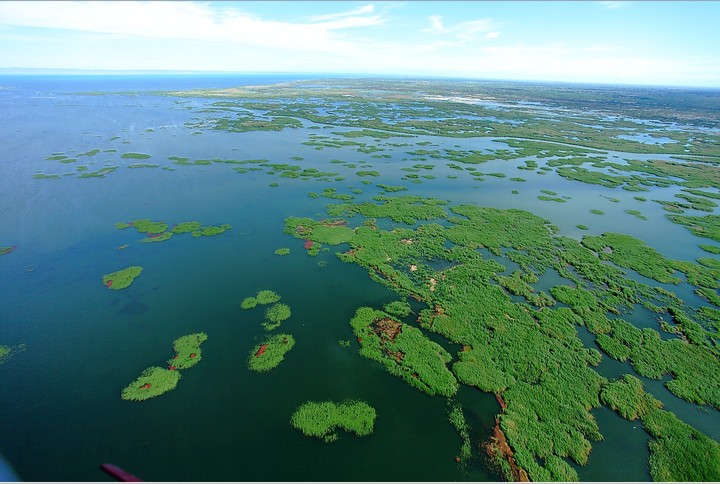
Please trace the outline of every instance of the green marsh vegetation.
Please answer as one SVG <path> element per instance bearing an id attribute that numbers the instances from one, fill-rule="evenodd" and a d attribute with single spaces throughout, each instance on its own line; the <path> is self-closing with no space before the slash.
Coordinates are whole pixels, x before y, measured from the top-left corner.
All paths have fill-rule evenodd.
<path id="1" fill-rule="evenodd" d="M 176 353 L 174 357 L 168 360 L 168 364 L 177 369 L 183 370 L 191 367 L 197 364 L 201 359 L 201 351 L 200 346 L 207 338 L 207 334 L 203 332 L 180 337 L 173 342 L 173 348 Z"/>
<path id="2" fill-rule="evenodd" d="M 295 344 L 295 340 L 292 335 L 286 334 L 276 334 L 270 336 L 257 345 L 250 351 L 247 362 L 249 370 L 260 372 L 266 372 L 271 370 L 278 366 L 284 359 L 287 352 L 291 350 Z"/>
<path id="3" fill-rule="evenodd" d="M 359 308 L 350 323 L 359 342 L 361 355 L 383 363 L 387 371 L 404 379 L 407 383 L 431 394 L 453 395 L 461 383 L 497 395 L 503 409 L 498 418 L 498 431 L 513 449 L 515 463 L 534 480 L 577 480 L 576 472 L 565 459 L 584 466 L 595 442 L 603 438 L 590 410 L 607 404 L 619 412 L 630 412 L 630 403 L 620 403 L 618 393 L 629 393 L 629 389 L 609 382 L 594 370 L 604 356 L 630 362 L 640 375 L 656 379 L 671 375 L 666 388 L 683 399 L 720 408 L 720 388 L 714 376 L 720 369 L 715 348 L 711 346 L 713 315 L 687 308 L 674 293 L 629 279 L 624 269 L 630 269 L 660 282 L 682 284 L 684 274 L 688 282 L 702 290 L 717 287 L 717 271 L 701 265 L 667 259 L 637 239 L 621 234 L 586 235 L 581 242 L 556 235 L 557 228 L 545 220 L 522 210 L 438 203 L 435 207 L 443 209 L 448 225 L 425 223 L 413 228 L 378 229 L 376 225 L 360 225 L 348 233 L 350 249 L 338 255 L 342 261 L 355 263 L 367 269 L 371 278 L 403 296 L 410 296 L 427 305 L 419 314 L 419 328 L 400 322 L 387 312 L 365 307 Z M 371 204 L 339 204 L 327 206 L 331 215 L 357 215 L 416 224 L 420 217 L 404 217 L 382 207 L 399 204 L 385 196 Z M 663 339 L 655 328 L 638 329 L 618 316 L 638 305 L 669 316 L 671 322 L 664 325 L 682 338 Z M 553 286 L 549 295 L 535 291 L 532 286 L 551 267 L 576 286 Z M 425 338 L 423 331 L 432 331 L 463 347 L 455 358 Z M 509 275 L 499 275 L 505 267 L 480 255 L 479 248 L 517 263 L 521 268 Z M 604 353 L 585 348 L 575 327 L 586 326 Z M 296 230 L 296 219 L 287 219 L 286 232 L 303 239 L 304 235 Z M 430 269 L 429 261 L 446 260 L 451 266 L 441 271 Z M 511 294 L 524 296 L 530 304 L 512 301 Z M 338 246 L 339 241 L 320 238 L 320 242 Z M 655 445 L 652 456 L 660 456 L 663 450 Z"/>
<path id="4" fill-rule="evenodd" d="M 464 463 L 472 457 L 472 448 L 470 439 L 469 428 L 464 415 L 461 404 L 452 404 L 448 413 L 448 418 L 452 425 L 458 432 L 462 440 L 459 454 L 455 459 L 460 463 Z"/>
<path id="5" fill-rule="evenodd" d="M 405 317 L 409 316 L 412 312 L 411 308 L 408 302 L 404 300 L 400 300 L 387 303 L 383 306 L 383 310 L 388 313 L 394 316 L 399 317 Z"/>
<path id="6" fill-rule="evenodd" d="M 446 396 L 453 396 L 458 388 L 457 381 L 446 365 L 453 358 L 439 345 L 426 338 L 419 329 L 394 320 L 388 313 L 366 307 L 360 307 L 350 323 L 360 344 L 360 354 L 365 357 L 382 363 L 389 373 L 402 378 L 409 384 L 431 395 L 439 394 Z"/>
<path id="7" fill-rule="evenodd" d="M 0 364 L 4 364 L 16 353 L 22 351 L 26 349 L 26 344 L 19 344 L 14 346 L 4 345 L 0 345 Z"/>
<path id="8" fill-rule="evenodd" d="M 4 345 L 0 345 L 0 364 L 6 362 L 9 358 L 12 352 L 12 348 L 10 346 Z"/>
<path id="9" fill-rule="evenodd" d="M 151 158 L 151 155 L 142 153 L 137 153 L 129 152 L 121 155 L 121 158 L 126 159 L 147 159 Z"/>
<path id="10" fill-rule="evenodd" d="M 282 298 L 276 293 L 270 290 L 260 290 L 255 296 L 251 296 L 247 297 L 242 301 L 241 306 L 242 309 L 251 309 L 259 305 L 266 305 L 276 303 Z"/>
<path id="11" fill-rule="evenodd" d="M 258 302 L 257 298 L 251 296 L 244 299 L 241 304 L 241 308 L 244 309 L 251 309 L 257 306 Z"/>
<path id="12" fill-rule="evenodd" d="M 672 413 L 662 410 L 662 403 L 644 391 L 642 383 L 638 378 L 625 374 L 622 379 L 607 383 L 601 393 L 602 402 L 619 413 L 624 418 L 630 420 L 640 419 L 643 423 L 644 427 L 653 438 L 649 444 L 652 453 L 649 464 L 651 475 L 655 481 L 717 481 L 720 476 L 720 444 L 681 421 Z"/>
<path id="13" fill-rule="evenodd" d="M 337 428 L 347 432 L 351 432 L 360 437 L 368 436 L 373 432 L 376 413 L 375 409 L 365 402 L 353 400 L 347 400 L 339 403 L 330 401 L 318 402 L 309 401 L 300 405 L 291 417 L 290 423 L 295 428 L 303 432 L 305 436 L 320 438 L 329 443 L 338 440 Z"/>
<path id="14" fill-rule="evenodd" d="M 109 274 L 103 275 L 102 280 L 103 284 L 108 288 L 114 290 L 119 290 L 124 289 L 130 286 L 134 280 L 136 278 L 142 273 L 143 269 L 141 266 L 130 266 L 126 268 Z"/>
<path id="15" fill-rule="evenodd" d="M 327 215 L 356 221 L 359 217 L 386 218 L 403 225 L 386 231 L 361 222 L 354 229 L 344 220 L 286 219 L 286 233 L 310 242 L 308 253 L 317 254 L 323 246 L 347 245 L 339 259 L 365 267 L 372 280 L 425 305 L 416 325 L 395 320 L 403 315 L 390 305 L 365 328 L 361 349 L 386 364 L 387 369 L 428 393 L 451 394 L 452 381 L 495 393 L 502 407 L 497 428 L 515 452 L 516 463 L 535 480 L 576 480 L 577 475 L 567 462 L 585 463 L 593 442 L 602 438 L 590 410 L 606 404 L 619 413 L 636 411 L 653 436 L 651 468 L 654 478 L 716 477 L 712 472 L 691 474 L 688 465 L 715 451 L 668 413 L 656 409 L 632 381 L 608 382 L 593 369 L 605 357 L 629 362 L 639 374 L 653 378 L 668 378 L 667 387 L 685 400 L 717 406 L 717 352 L 718 313 L 712 308 L 689 308 L 671 292 L 633 280 L 629 270 L 671 284 L 692 285 L 700 295 L 718 307 L 716 266 L 710 258 L 693 263 L 666 259 L 646 245 L 614 233 L 579 241 L 559 236 L 549 222 L 522 211 L 490 210 L 470 205 L 453 207 L 423 199 L 376 198 L 373 202 L 334 204 Z M 517 169 L 542 173 L 552 170 L 567 179 L 635 192 L 678 185 L 688 189 L 677 200 L 659 202 L 678 213 L 687 210 L 714 210 L 714 198 L 695 189 L 717 187 L 717 174 L 690 164 L 627 160 L 627 164 L 604 162 L 602 149 L 665 154 L 685 149 L 682 144 L 655 146 L 616 138 L 622 128 L 641 129 L 631 120 L 598 121 L 604 130 L 582 128 L 565 114 L 544 118 L 515 110 L 494 110 L 443 100 L 429 102 L 428 121 L 414 119 L 409 105 L 397 100 L 409 88 L 429 95 L 441 93 L 432 83 L 409 83 L 400 90 L 383 81 L 349 80 L 346 92 L 330 91 L 322 80 L 263 89 L 245 88 L 223 92 L 222 96 L 237 96 L 238 101 L 221 101 L 210 114 L 210 128 L 240 131 L 301 127 L 300 119 L 355 130 L 310 138 L 308 149 L 349 149 L 364 153 L 381 152 L 383 146 L 351 140 L 365 136 L 376 138 L 425 134 L 460 137 L 503 136 L 508 149 L 462 150 L 426 149 L 413 151 L 413 156 L 454 161 L 452 168 L 501 160 L 523 159 Z M 597 89 L 569 95 L 560 88 L 531 88 L 532 92 L 551 103 L 592 108 L 596 99 L 617 102 L 617 91 Z M 304 170 L 296 165 L 271 164 L 266 160 L 263 165 L 233 167 L 241 172 L 264 168 L 272 176 L 322 180 L 335 175 Z M 622 318 L 638 304 L 668 320 L 641 331 Z M 462 84 L 468 95 L 493 96 L 505 102 L 523 100 L 517 92 L 492 83 L 486 92 L 471 83 Z M 571 283 L 549 289 L 551 296 L 532 287 L 551 269 Z M 463 348 L 447 359 L 424 335 L 430 331 Z M 703 237 L 717 229 L 712 219 L 676 219 Z M 652 117 L 674 119 L 674 108 L 650 92 Z M 716 136 L 706 142 L 688 141 L 687 153 L 717 155 Z M 328 109 L 320 116 L 316 102 L 306 101 L 315 95 L 325 100 L 347 100 L 347 107 Z M 576 327 L 585 326 L 596 339 L 602 353 L 582 346 Z M 424 168 L 415 164 L 403 179 L 419 184 L 433 175 L 418 175 Z M 220 108 L 251 107 L 267 111 L 263 116 L 229 113 Z M 619 93 L 629 112 L 643 110 L 637 99 Z M 379 100 L 398 102 L 397 113 L 387 117 Z M 463 116 L 493 115 L 498 122 L 479 123 Z M 505 259 L 520 266 L 509 275 L 502 264 Z M 703 107 L 706 119 L 712 121 L 718 109 Z M 259 296 L 243 300 L 243 307 L 256 307 Z M 555 193 L 545 193 L 547 201 L 565 202 Z M 287 94 L 288 103 L 264 102 Z M 401 343 L 406 340 L 416 352 L 405 353 Z M 330 190 L 335 198 L 346 202 L 353 199 Z M 210 165 L 220 161 L 199 159 L 195 164 Z M 501 263 L 485 258 L 486 249 Z"/>
<path id="16" fill-rule="evenodd" d="M 720 215 L 695 216 L 673 215 L 666 216 L 673 222 L 685 226 L 694 234 L 700 237 L 710 238 L 716 242 L 720 242 Z"/>
<path id="17" fill-rule="evenodd" d="M 279 255 L 286 255 L 290 254 L 290 248 L 279 248 L 274 251 L 274 254 Z"/>
<path id="18" fill-rule="evenodd" d="M 0 247 L 0 256 L 9 254 L 9 253 L 13 252 L 16 248 L 15 246 L 11 246 L 7 247 Z"/>
<path id="19" fill-rule="evenodd" d="M 155 366 L 147 368 L 141 375 L 122 390 L 120 397 L 124 400 L 140 401 L 156 397 L 176 388 L 181 376 L 180 371 L 191 367 L 198 363 L 201 358 L 200 345 L 207 339 L 207 335 L 202 332 L 183 336 L 175 340 L 173 346 L 176 355 L 169 360 L 167 369 Z"/>
<path id="20" fill-rule="evenodd" d="M 287 304 L 281 303 L 276 303 L 271 306 L 266 310 L 265 314 L 265 318 L 272 323 L 279 323 L 286 320 L 290 318 L 291 314 L 291 309 Z"/>
<path id="21" fill-rule="evenodd" d="M 647 220 L 647 217 L 646 217 L 639 211 L 638 210 L 626 209 L 625 212 L 636 217 L 637 218 L 641 220 Z"/>
<path id="22" fill-rule="evenodd" d="M 176 388 L 181 376 L 178 371 L 173 371 L 159 367 L 149 367 L 139 377 L 122 390 L 121 397 L 124 400 L 141 401 L 156 397 Z"/>
<path id="23" fill-rule="evenodd" d="M 170 228 L 167 223 L 159 221 L 154 221 L 147 219 L 138 219 L 128 222 L 120 222 L 115 224 L 115 228 L 121 230 L 131 227 L 135 228 L 138 232 L 149 236 L 140 241 L 145 243 L 160 242 L 170 239 L 173 235 L 178 234 L 190 233 L 194 237 L 219 235 L 232 228 L 229 224 L 224 224 L 217 226 L 202 226 L 200 222 L 194 221 L 181 222 Z"/>

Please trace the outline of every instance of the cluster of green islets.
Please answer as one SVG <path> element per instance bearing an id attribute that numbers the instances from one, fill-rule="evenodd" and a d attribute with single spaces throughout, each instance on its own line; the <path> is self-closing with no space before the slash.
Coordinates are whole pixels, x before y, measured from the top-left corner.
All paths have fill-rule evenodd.
<path id="1" fill-rule="evenodd" d="M 126 223 L 120 222 L 115 224 L 115 228 L 122 230 L 131 227 L 135 228 L 140 233 L 149 235 L 140 242 L 161 242 L 167 240 L 176 234 L 182 234 L 189 233 L 194 237 L 220 235 L 232 227 L 228 224 L 224 224 L 217 226 L 202 226 L 200 222 L 196 221 L 181 222 L 170 228 L 167 223 L 159 221 L 154 221 L 147 219 L 137 219 Z"/>
<path id="2" fill-rule="evenodd" d="M 207 339 L 207 335 L 201 332 L 182 336 L 174 341 L 173 347 L 176 354 L 168 361 L 168 367 L 164 368 L 156 366 L 150 367 L 144 370 L 141 375 L 122 390 L 121 396 L 123 400 L 141 401 L 161 395 L 176 388 L 181 376 L 179 370 L 185 370 L 197 364 L 201 358 L 201 352 L 200 345 Z"/>
<path id="3" fill-rule="evenodd" d="M 36 173 L 33 178 L 42 179 L 58 179 L 64 176 L 74 176 L 78 178 L 102 178 L 111 173 L 117 170 L 119 166 L 110 164 L 112 160 L 106 160 L 104 167 L 94 171 L 89 171 L 89 165 L 94 165 L 96 161 L 90 161 L 86 164 L 81 164 L 73 165 L 75 168 L 75 172 L 68 172 L 61 174 L 56 174 Z M 116 149 L 106 149 L 102 150 L 97 148 L 86 152 L 70 155 L 63 153 L 54 153 L 45 158 L 46 160 L 55 161 L 66 164 L 73 164 L 78 162 L 81 157 L 87 157 L 92 160 L 100 153 L 110 154 L 118 152 Z M 150 158 L 152 155 L 141 153 L 128 152 L 122 154 L 120 158 L 126 160 L 144 160 Z M 157 164 L 142 163 L 137 163 L 126 166 L 129 168 L 156 168 L 161 166 Z"/>
<path id="4" fill-rule="evenodd" d="M 347 99 L 326 86 L 312 103 L 302 99 L 280 106 L 275 103 L 257 103 L 257 99 L 266 99 L 273 94 L 314 92 L 315 86 L 306 86 L 302 83 L 260 91 L 249 88 L 222 93 L 241 99 L 230 101 L 234 108 L 265 109 L 268 116 L 290 116 L 328 125 L 358 128 L 352 131 L 332 131 L 336 138 L 312 134 L 306 145 L 318 148 L 354 148 L 363 154 L 386 150 L 376 145 L 348 139 L 352 138 L 371 137 L 378 141 L 396 136 L 415 136 L 425 134 L 459 137 L 486 135 L 503 138 L 512 149 L 478 150 L 445 149 L 408 151 L 407 155 L 455 161 L 470 164 L 532 157 L 517 169 L 538 170 L 537 160 L 547 158 L 546 166 L 539 167 L 538 174 L 544 174 L 556 168 L 559 175 L 572 180 L 635 191 L 647 191 L 649 187 L 686 186 L 686 193 L 676 194 L 677 201 L 655 200 L 670 211 L 681 212 L 687 209 L 712 211 L 717 204 L 708 198 L 717 198 L 717 194 L 709 192 L 694 194 L 690 190 L 700 187 L 717 187 L 719 154 L 716 135 L 667 130 L 663 134 L 682 142 L 658 145 L 618 138 L 630 129 L 645 130 L 644 124 L 624 119 L 609 120 L 585 114 L 595 124 L 584 124 L 569 116 L 556 112 L 549 119 L 528 108 L 500 110 L 450 101 L 407 99 L 394 99 L 399 87 L 384 83 L 379 95 L 373 88 L 372 99 L 368 99 L 367 80 L 349 88 L 354 95 Z M 603 149 L 628 152 L 674 154 L 685 161 L 679 163 L 662 160 L 626 160 L 625 164 L 605 161 Z M 432 91 L 438 95 L 449 86 L 441 82 L 431 86 L 423 85 L 420 92 Z M 422 182 L 420 174 L 410 173 L 402 178 L 416 184 Z M 375 99 L 378 95 L 393 100 L 392 110 Z M 562 202 L 564 198 L 539 195 L 540 200 Z M 483 173 L 472 170 L 475 181 L 483 181 Z M 627 210 L 629 214 L 643 220 L 644 216 L 636 210 Z M 424 118 L 436 116 L 437 120 L 415 120 L 420 111 Z M 317 107 L 322 107 L 327 114 L 323 116 L 317 114 Z M 609 172 L 585 168 L 584 163 Z M 486 176 L 506 176 L 502 173 L 487 173 Z M 584 147 L 561 145 L 556 142 L 575 144 Z M 211 90 L 198 95 L 213 96 Z M 452 168 L 461 168 L 456 163 L 449 163 Z M 343 105 L 335 105 L 341 96 Z M 546 95 L 527 88 L 537 95 Z M 513 176 L 512 181 L 524 180 Z M 430 180 L 433 175 L 422 175 Z"/>
<path id="5" fill-rule="evenodd" d="M 637 239 L 617 233 L 585 238 L 581 241 L 555 235 L 558 229 L 543 219 L 522 210 L 504 210 L 468 205 L 448 207 L 441 201 L 411 197 L 378 197 L 375 203 L 329 205 L 328 212 L 333 216 L 385 217 L 407 224 L 441 218 L 450 224 L 425 223 L 413 228 L 380 229 L 371 221 L 352 229 L 339 220 L 286 219 L 285 231 L 295 237 L 330 245 L 349 244 L 339 259 L 366 267 L 371 278 L 404 296 L 410 296 L 428 305 L 419 315 L 420 328 L 402 322 L 386 311 L 360 307 L 350 323 L 360 343 L 360 354 L 383 363 L 388 371 L 427 393 L 452 397 L 462 383 L 496 394 L 503 407 L 497 430 L 514 451 L 514 465 L 526 472 L 532 480 L 577 480 L 577 473 L 564 458 L 585 465 L 593 442 L 603 438 L 590 410 L 605 404 L 618 409 L 614 402 L 638 393 L 638 389 L 606 379 L 593 369 L 605 356 L 629 362 L 639 375 L 656 379 L 670 376 L 666 388 L 690 402 L 720 408 L 720 362 L 717 349 L 720 320 L 717 297 L 707 307 L 691 308 L 672 292 L 644 284 L 628 276 L 631 270 L 660 282 L 681 283 L 682 277 L 702 295 L 718 289 L 718 268 L 667 259 Z M 718 444 L 704 435 L 686 445 L 687 435 L 702 435 L 667 412 L 655 409 L 642 418 L 651 437 L 651 473 L 654 479 L 691 480 L 699 476 L 712 480 L 720 478 L 717 460 L 699 456 L 718 456 Z M 638 329 L 621 317 L 639 304 L 665 318 L 654 328 Z M 550 268 L 572 283 L 551 288 L 549 295 L 532 287 Z M 463 347 L 455 358 L 423 334 L 423 330 L 434 332 Z M 519 265 L 519 269 L 508 277 L 502 264 L 484 258 L 477 249 L 486 249 Z M 586 326 L 606 355 L 583 346 L 575 326 Z M 451 267 L 435 271 L 429 262 L 445 260 Z M 526 302 L 515 302 L 510 294 L 522 295 Z M 501 446 L 495 445 L 495 455 L 502 458 Z"/>
<path id="6" fill-rule="evenodd" d="M 375 410 L 364 402 L 347 401 L 337 404 L 330 402 L 307 402 L 301 405 L 291 417 L 291 424 L 308 436 L 323 438 L 327 442 L 333 442 L 339 437 L 335 431 L 338 427 L 360 436 L 369 435 L 372 431 L 375 418 Z M 254 346 L 248 355 L 248 369 L 262 373 L 274 369 L 284 360 L 286 353 L 292 349 L 296 341 L 291 334 L 272 334 Z M 241 304 L 242 309 L 252 309 L 259 305 L 266 306 L 264 328 L 269 331 L 275 329 L 292 315 L 289 306 L 279 302 L 281 298 L 277 293 L 269 290 L 261 290 L 256 295 L 245 298 Z"/>
<path id="7" fill-rule="evenodd" d="M 215 159 L 200 159 L 193 161 L 185 157 L 172 156 L 168 158 L 176 165 L 189 166 L 206 166 L 216 164 L 232 165 L 234 171 L 240 174 L 260 171 L 267 169 L 266 174 L 271 175 L 277 175 L 282 178 L 324 181 L 342 181 L 345 177 L 340 177 L 338 172 L 329 172 L 321 171 L 315 168 L 304 168 L 299 165 L 284 163 L 277 163 L 264 159 L 243 159 L 245 160 L 213 158 Z M 293 159 L 300 161 L 302 157 L 293 157 Z"/>
<path id="8" fill-rule="evenodd" d="M 276 334 L 268 337 L 252 349 L 248 357 L 248 366 L 251 370 L 261 372 L 269 371 L 279 365 L 283 360 L 287 352 L 291 350 L 295 343 L 293 336 L 288 334 Z M 241 303 L 241 307 L 247 310 L 252 309 L 259 305 L 263 306 L 268 305 L 264 315 L 265 319 L 262 325 L 265 330 L 271 331 L 280 327 L 281 323 L 291 317 L 291 309 L 289 305 L 279 302 L 281 298 L 278 294 L 270 290 L 261 290 L 256 295 L 245 298 Z"/>
<path id="9" fill-rule="evenodd" d="M 265 125 L 257 125 L 283 116 L 331 126 L 359 128 L 357 136 L 383 137 L 380 133 L 411 136 L 421 134 L 455 137 L 493 136 L 538 139 L 634 153 L 665 153 L 683 155 L 718 155 L 717 145 L 720 140 L 717 135 L 706 132 L 699 136 L 693 131 L 668 128 L 662 133 L 677 142 L 659 145 L 624 139 L 619 136 L 647 131 L 647 125 L 622 118 L 611 120 L 602 116 L 588 114 L 588 110 L 601 111 L 607 100 L 603 93 L 580 104 L 573 100 L 590 124 L 580 123 L 575 113 L 567 112 L 567 92 L 559 93 L 561 98 L 547 96 L 551 89 L 541 91 L 532 87 L 497 89 L 488 84 L 478 85 L 438 82 L 420 84 L 359 80 L 348 83 L 344 79 L 342 89 L 299 82 L 281 86 L 214 91 L 210 90 L 174 94 L 210 97 L 235 97 L 233 108 L 256 109 L 264 111 L 263 119 L 243 112 L 236 124 L 249 123 L 250 129 L 264 129 Z M 527 93 L 526 99 L 538 98 L 564 110 L 535 109 L 529 105 L 517 106 L 518 99 L 510 100 L 510 109 L 453 101 L 460 87 L 468 99 L 475 97 L 485 98 L 489 89 L 500 98 L 507 97 L 509 91 Z M 637 111 L 639 116 L 651 116 L 656 120 L 659 111 L 669 111 L 669 120 L 676 121 L 674 116 L 687 114 L 687 105 L 670 107 L 664 100 L 649 111 L 635 100 L 629 100 L 625 108 Z M 705 109 L 703 115 L 687 121 L 713 124 L 717 121 L 707 113 L 712 109 Z M 272 99 L 273 95 L 288 100 L 282 104 L 258 102 L 258 99 Z M 587 96 L 586 92 L 575 90 L 570 94 L 575 97 Z M 218 128 L 216 119 L 212 118 L 205 123 Z M 649 91 L 642 101 L 647 102 L 655 95 Z M 228 130 L 238 129 L 229 122 Z M 325 110 L 324 114 L 317 113 L 320 106 Z M 697 105 L 693 112 L 702 111 Z M 614 97 L 624 93 L 613 92 Z M 684 93 L 685 97 L 695 94 Z"/>

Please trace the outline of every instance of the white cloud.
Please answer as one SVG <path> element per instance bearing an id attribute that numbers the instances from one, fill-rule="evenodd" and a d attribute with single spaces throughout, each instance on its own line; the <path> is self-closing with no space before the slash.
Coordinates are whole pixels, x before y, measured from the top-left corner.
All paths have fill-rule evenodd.
<path id="1" fill-rule="evenodd" d="M 311 17 L 310 20 L 314 22 L 320 22 L 334 19 L 344 17 L 373 13 L 374 9 L 374 4 L 368 4 L 353 10 L 349 11 L 323 15 Z"/>
<path id="2" fill-rule="evenodd" d="M 429 17 L 429 19 L 432 27 L 431 31 L 441 32 L 444 30 L 444 26 L 442 21 L 442 17 L 438 15 L 433 15 Z"/>
<path id="3" fill-rule="evenodd" d="M 499 32 L 495 31 L 495 22 L 491 19 L 479 19 L 466 21 L 457 23 L 451 26 L 445 26 L 441 16 L 437 15 L 433 15 L 427 18 L 431 22 L 431 27 L 421 31 L 437 34 L 443 34 L 456 40 L 456 45 L 460 45 L 467 42 L 474 40 L 479 34 L 484 33 L 484 37 L 490 39 L 499 37 Z"/>
<path id="4" fill-rule="evenodd" d="M 326 16 L 313 23 L 297 23 L 266 20 L 236 10 L 224 9 L 220 12 L 214 11 L 207 3 L 185 2 L 124 2 L 101 1 L 39 2 L 0 2 L 0 26 L 17 26 L 123 35 L 147 38 L 179 39 L 295 49 L 304 49 L 337 52 L 350 48 L 332 33 L 347 28 L 374 26 L 384 22 L 380 15 L 366 16 L 374 10 L 371 4 L 352 11 Z"/>

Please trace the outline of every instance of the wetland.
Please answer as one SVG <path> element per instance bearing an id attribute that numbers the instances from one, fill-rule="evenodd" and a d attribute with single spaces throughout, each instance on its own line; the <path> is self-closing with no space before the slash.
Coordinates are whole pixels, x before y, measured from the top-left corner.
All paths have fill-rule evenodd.
<path id="1" fill-rule="evenodd" d="M 23 480 L 102 480 L 99 464 L 110 461 L 149 481 L 501 481 L 720 481 L 720 213 L 720 91 L 455 80 L 343 78 L 306 80 L 266 76 L 68 79 L 0 77 L 4 144 L 0 143 L 1 275 L 5 294 L 0 303 L 0 377 L 9 390 L 0 395 L 0 451 Z"/>

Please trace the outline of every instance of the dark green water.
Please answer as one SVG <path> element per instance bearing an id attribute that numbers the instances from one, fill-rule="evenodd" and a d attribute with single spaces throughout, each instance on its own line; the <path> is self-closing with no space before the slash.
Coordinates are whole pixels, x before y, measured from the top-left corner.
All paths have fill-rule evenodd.
<path id="1" fill-rule="evenodd" d="M 238 481 L 495 481 L 499 476 L 487 468 L 479 446 L 490 437 L 499 407 L 493 396 L 464 386 L 456 397 L 469 421 L 475 456 L 466 467 L 454 463 L 462 441 L 447 419 L 447 400 L 425 395 L 385 372 L 382 366 L 359 356 L 348 322 L 359 306 L 380 307 L 397 296 L 369 279 L 365 271 L 335 258 L 336 247 L 313 258 L 304 253 L 301 241 L 282 233 L 284 217 L 323 215 L 327 199 L 306 196 L 329 186 L 363 189 L 357 200 L 368 200 L 381 190 L 362 183 L 355 170 L 328 163 L 332 159 L 368 164 L 383 174 L 372 182 L 410 186 L 408 193 L 497 207 L 527 209 L 558 224 L 561 234 L 573 237 L 610 230 L 640 237 L 668 256 L 690 260 L 702 254 L 690 232 L 666 221 L 659 206 L 634 201 L 631 194 L 567 181 L 555 175 L 516 170 L 513 162 L 501 161 L 480 165 L 483 172 L 504 171 L 509 177 L 478 182 L 440 162 L 430 173 L 438 178 L 415 185 L 401 179 L 406 148 L 388 148 L 391 160 L 377 159 L 350 149 L 315 150 L 302 144 L 312 132 L 328 135 L 336 129 L 249 133 L 204 132 L 194 137 L 182 124 L 194 115 L 164 97 L 68 96 L 56 86 L 5 92 L 0 143 L 0 245 L 19 245 L 16 251 L 0 258 L 0 344 L 27 346 L 0 367 L 0 450 L 23 480 L 106 480 L 97 465 L 110 461 L 147 480 Z M 596 444 L 587 466 L 578 468 L 582 480 L 647 480 L 647 433 L 604 408 L 594 412 L 606 441 Z M 308 438 L 288 425 L 291 413 L 307 400 L 338 400 L 363 399 L 378 411 L 373 435 L 362 439 L 343 434 L 334 444 Z M 249 351 L 264 336 L 262 308 L 243 311 L 239 302 L 261 289 L 273 289 L 294 312 L 281 331 L 293 334 L 297 342 L 281 365 L 267 374 L 255 374 L 245 367 Z M 171 356 L 173 339 L 198 330 L 208 333 L 201 364 L 184 372 L 176 390 L 144 402 L 121 401 L 119 392 L 146 367 L 163 364 Z M 258 172 L 237 175 L 228 165 L 174 166 L 166 157 L 264 159 L 338 172 L 347 179 L 336 183 L 284 179 Z M 158 244 L 142 244 L 137 232 L 115 230 L 114 223 L 138 218 L 233 225 L 231 230 L 217 237 L 178 236 Z M 95 170 L 107 159 L 122 167 L 105 178 L 35 180 L 32 173 L 66 173 L 75 167 L 44 160 L 51 153 L 116 148 L 119 153 L 96 156 Z M 700 410 L 647 381 L 648 389 L 680 417 L 716 438 L 709 430 L 720 428 L 717 411 Z M 125 291 L 107 291 L 100 276 L 130 265 L 143 265 L 144 273 Z M 152 154 L 150 161 L 176 169 L 126 169 L 117 155 L 126 151 Z M 494 144 L 489 139 L 449 140 L 421 136 L 404 142 L 432 141 L 442 147 L 460 144 L 467 150 Z M 632 372 L 631 367 L 605 357 L 598 370 L 609 378 Z M 568 203 L 541 202 L 536 198 L 544 188 L 572 197 Z M 642 223 L 622 210 L 637 207 L 651 220 Z M 272 254 L 279 247 L 292 248 L 288 257 Z M 603 209 L 605 217 L 589 214 L 591 208 Z M 610 203 L 603 194 L 623 199 L 622 203 Z M 670 189 L 658 189 L 657 197 L 669 197 Z M 579 333 L 589 348 L 592 342 L 580 327 Z M 524 184 L 508 180 L 513 175 L 528 179 Z M 574 225 L 587 224 L 591 230 L 582 233 Z M 350 339 L 350 349 L 337 343 Z"/>

